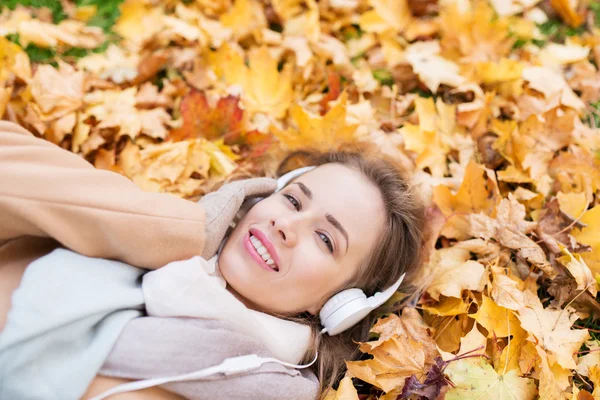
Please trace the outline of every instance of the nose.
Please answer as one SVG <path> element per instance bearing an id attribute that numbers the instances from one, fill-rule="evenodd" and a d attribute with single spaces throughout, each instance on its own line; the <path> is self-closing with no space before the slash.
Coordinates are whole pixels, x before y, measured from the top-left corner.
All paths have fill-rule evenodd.
<path id="1" fill-rule="evenodd" d="M 274 230 L 274 234 L 276 238 L 280 238 L 283 243 L 287 246 L 294 246 L 296 242 L 297 238 L 297 232 L 299 220 L 296 215 L 292 216 L 281 217 L 274 219 L 270 220 L 270 227 Z"/>

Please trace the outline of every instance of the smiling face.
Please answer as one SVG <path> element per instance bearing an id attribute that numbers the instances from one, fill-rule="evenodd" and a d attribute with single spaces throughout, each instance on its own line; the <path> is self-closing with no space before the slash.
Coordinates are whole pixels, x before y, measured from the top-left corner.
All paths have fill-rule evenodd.
<path id="1" fill-rule="evenodd" d="M 355 277 L 362 263 L 374 248 L 377 240 L 384 227 L 384 205 L 378 188 L 357 171 L 339 164 L 325 164 L 299 177 L 282 190 L 261 201 L 251 209 L 236 226 L 219 256 L 219 267 L 228 284 L 228 288 L 250 308 L 267 312 L 309 312 L 316 315 L 325 302 L 342 287 Z"/>

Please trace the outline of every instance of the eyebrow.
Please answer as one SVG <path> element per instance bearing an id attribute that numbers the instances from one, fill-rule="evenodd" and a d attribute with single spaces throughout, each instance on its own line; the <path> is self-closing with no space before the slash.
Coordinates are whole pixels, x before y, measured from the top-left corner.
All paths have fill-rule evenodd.
<path id="1" fill-rule="evenodd" d="M 326 216 L 327 221 L 340 231 L 340 232 L 344 237 L 346 241 L 346 254 L 348 249 L 349 243 L 349 236 L 347 232 L 338 220 L 331 214 L 327 213 Z M 299 186 L 301 190 L 305 195 L 305 196 L 311 200 L 313 199 L 313 195 L 311 190 L 307 186 L 301 182 L 291 182 Z"/>

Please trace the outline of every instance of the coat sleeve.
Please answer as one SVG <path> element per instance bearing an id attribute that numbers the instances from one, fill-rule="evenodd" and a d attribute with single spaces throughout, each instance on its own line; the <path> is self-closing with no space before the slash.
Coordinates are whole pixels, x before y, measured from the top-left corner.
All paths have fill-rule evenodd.
<path id="1" fill-rule="evenodd" d="M 225 358 L 248 354 L 271 357 L 265 345 L 258 339 L 236 332 L 230 323 L 225 321 L 187 318 L 141 317 L 130 321 L 125 327 L 99 373 L 104 376 L 137 380 L 178 375 L 220 364 Z M 293 399 L 298 400 L 315 400 L 319 398 L 319 383 L 314 373 L 306 369 L 299 370 L 274 363 L 266 363 L 256 370 L 243 374 L 228 376 L 218 375 L 202 380 L 165 383 L 162 388 L 191 400 L 227 398 L 242 400 L 262 399 L 267 400 Z"/>
<path id="2" fill-rule="evenodd" d="M 205 241 L 205 211 L 201 205 L 167 194 L 144 192 L 126 178 L 116 173 L 96 169 L 82 158 L 51 143 L 37 138 L 16 124 L 0 120 L 0 246 L 9 240 L 27 235 L 53 238 L 69 249 L 87 256 L 115 259 L 143 268 L 155 269 L 174 261 L 193 257 L 202 253 Z"/>

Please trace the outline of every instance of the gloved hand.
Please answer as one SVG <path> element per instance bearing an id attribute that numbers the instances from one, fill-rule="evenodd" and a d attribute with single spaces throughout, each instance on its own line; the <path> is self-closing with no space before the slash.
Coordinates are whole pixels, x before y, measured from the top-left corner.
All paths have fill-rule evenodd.
<path id="1" fill-rule="evenodd" d="M 224 185 L 218 190 L 204 196 L 199 202 L 204 208 L 206 217 L 206 224 L 205 228 L 206 236 L 205 245 L 201 256 L 207 260 L 215 255 L 228 229 L 245 200 L 254 196 L 266 197 L 273 193 L 276 188 L 276 180 L 269 178 L 254 178 L 245 180 L 235 181 Z"/>

